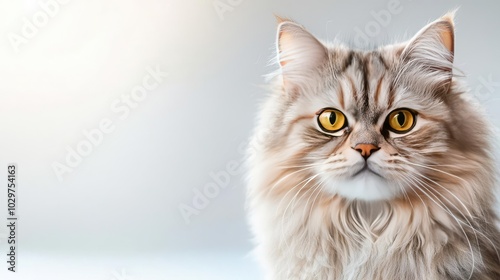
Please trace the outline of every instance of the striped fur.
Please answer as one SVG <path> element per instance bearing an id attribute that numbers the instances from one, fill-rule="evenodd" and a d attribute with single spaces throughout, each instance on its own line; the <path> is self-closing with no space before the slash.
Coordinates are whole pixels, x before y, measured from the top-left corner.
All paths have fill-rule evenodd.
<path id="1" fill-rule="evenodd" d="M 386 46 L 370 51 L 357 51 L 342 45 L 330 45 L 321 42 L 298 25 L 290 21 L 280 23 L 277 42 L 280 70 L 276 75 L 272 93 L 263 105 L 255 134 L 249 150 L 249 184 L 248 193 L 250 222 L 255 236 L 256 252 L 267 273 L 267 279 L 279 280 L 308 279 L 500 279 L 500 232 L 495 226 L 497 217 L 493 210 L 495 181 L 495 172 L 490 143 L 490 130 L 480 108 L 470 99 L 461 82 L 453 74 L 453 14 L 448 14 L 423 28 L 414 38 L 405 43 Z M 395 134 L 384 127 L 387 115 L 396 108 L 410 108 L 418 113 L 416 126 L 407 134 Z M 318 110 L 327 107 L 337 108 L 346 115 L 349 125 L 339 133 L 328 134 L 319 129 L 316 119 Z M 357 143 L 373 143 L 380 147 L 367 161 L 369 168 L 378 174 L 361 178 L 356 174 L 366 162 L 353 147 Z"/>

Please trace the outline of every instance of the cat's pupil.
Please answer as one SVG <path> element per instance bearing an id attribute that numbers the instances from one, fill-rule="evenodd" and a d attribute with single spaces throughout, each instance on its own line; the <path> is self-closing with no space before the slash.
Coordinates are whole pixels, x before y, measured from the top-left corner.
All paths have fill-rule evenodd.
<path id="1" fill-rule="evenodd" d="M 330 123 L 330 124 L 334 125 L 336 122 L 336 117 L 337 119 L 335 112 L 331 112 L 330 115 L 329 119 Z"/>
<path id="2" fill-rule="evenodd" d="M 398 123 L 401 127 L 402 126 L 405 124 L 405 115 L 402 113 L 398 113 L 397 118 Z"/>

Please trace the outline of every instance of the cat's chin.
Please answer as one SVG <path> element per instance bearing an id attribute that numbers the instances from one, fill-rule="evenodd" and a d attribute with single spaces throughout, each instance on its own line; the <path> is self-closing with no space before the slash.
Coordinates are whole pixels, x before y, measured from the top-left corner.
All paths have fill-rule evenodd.
<path id="1" fill-rule="evenodd" d="M 398 194 L 395 187 L 389 183 L 386 179 L 375 173 L 367 168 L 364 168 L 359 171 L 353 176 L 347 179 L 329 179 L 325 187 L 325 189 L 329 191 L 333 194 L 337 194 L 348 199 L 355 199 L 367 201 L 373 201 L 388 200 L 397 196 Z"/>

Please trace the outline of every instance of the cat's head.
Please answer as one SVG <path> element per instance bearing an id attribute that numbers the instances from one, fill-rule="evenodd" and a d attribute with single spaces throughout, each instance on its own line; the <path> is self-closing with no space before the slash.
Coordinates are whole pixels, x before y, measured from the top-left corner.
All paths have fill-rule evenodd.
<path id="1" fill-rule="evenodd" d="M 437 164 L 456 165 L 458 169 L 467 169 L 465 162 L 454 162 L 458 159 L 467 159 L 467 155 L 486 150 L 486 129 L 481 117 L 466 99 L 453 74 L 454 40 L 453 14 L 448 14 L 426 26 L 407 42 L 384 46 L 371 51 L 354 50 L 342 45 L 323 43 L 297 23 L 285 19 L 279 24 L 276 44 L 280 69 L 277 77 L 279 86 L 265 106 L 262 119 L 269 137 L 261 144 L 265 150 L 263 157 L 274 157 L 274 163 L 285 168 L 294 167 L 297 172 L 307 172 L 309 181 L 314 180 L 324 191 L 350 199 L 373 200 L 385 200 L 403 196 L 413 191 L 409 186 L 426 186 L 420 182 L 440 179 Z M 301 188 L 307 181 L 303 181 L 295 187 Z"/>

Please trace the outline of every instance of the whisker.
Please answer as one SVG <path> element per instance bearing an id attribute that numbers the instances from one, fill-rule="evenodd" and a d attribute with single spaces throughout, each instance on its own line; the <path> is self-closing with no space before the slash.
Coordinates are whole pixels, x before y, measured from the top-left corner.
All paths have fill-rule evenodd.
<path id="1" fill-rule="evenodd" d="M 438 194 L 452 206 L 456 209 L 461 216 L 466 220 L 467 224 L 465 224 L 462 220 L 458 220 L 465 225 L 470 227 L 474 232 L 476 234 L 477 230 L 472 225 L 470 221 L 464 213 L 453 203 L 445 196 L 436 190 L 437 195 Z M 428 187 L 432 189 L 434 189 L 429 184 L 420 179 L 414 176 L 417 175 L 421 176 L 425 179 L 431 180 L 439 186 L 445 189 L 444 187 L 423 175 L 421 174 L 416 173 L 414 174 L 408 174 L 411 176 L 415 179 L 424 184 Z M 451 210 L 437 197 L 435 193 L 431 192 L 446 208 L 450 214 L 451 216 Z M 456 197 L 457 200 L 462 203 L 463 206 L 469 214 L 469 217 L 474 218 L 470 213 L 465 205 Z M 477 234 L 476 236 L 476 240 L 478 243 L 478 239 Z"/>
<path id="2" fill-rule="evenodd" d="M 313 196 L 317 189 L 320 189 L 322 185 L 326 180 L 326 178 L 324 178 L 320 180 L 316 185 L 305 192 L 304 195 L 311 190 L 312 190 L 311 194 L 309 196 L 306 201 L 304 208 L 304 210 L 302 216 L 305 217 L 305 212 L 308 208 L 309 202 L 312 196 Z M 313 207 L 313 204 L 311 204 L 311 207 Z"/>
<path id="3" fill-rule="evenodd" d="M 475 260 L 473 248 L 469 238 L 458 218 L 453 214 L 450 212 L 446 205 L 445 205 L 436 197 L 434 193 L 433 193 L 422 184 L 416 182 L 417 184 L 412 186 L 418 187 L 417 188 L 425 195 L 439 207 L 450 215 L 456 221 L 465 237 L 469 246 L 470 252 L 471 252 L 472 262 L 472 266 L 471 273 L 469 277 L 469 279 L 471 279 L 475 269 Z M 423 187 L 428 191 L 434 195 L 440 202 L 442 204 L 440 204 L 433 199 L 426 191 L 418 186 L 419 185 Z M 411 178 L 407 178 L 409 179 L 413 182 L 416 183 Z M 417 178 L 409 174 L 407 175 L 409 175 L 415 178 Z M 443 208 L 443 204 L 447 209 Z"/>
<path id="4" fill-rule="evenodd" d="M 321 192 L 321 188 L 323 187 L 319 187 L 316 189 L 318 189 L 317 193 L 313 200 L 311 204 L 311 207 L 309 209 L 309 218 L 312 214 L 312 210 L 315 208 L 313 207 L 316 201 L 316 200 Z M 321 184 L 320 186 L 322 186 Z"/>
<path id="5" fill-rule="evenodd" d="M 292 191 L 298 186 L 302 183 L 306 181 L 302 187 L 301 188 L 305 187 L 308 183 L 316 177 L 320 175 L 321 174 L 316 174 L 311 176 L 310 176 L 303 180 L 297 184 L 286 193 L 281 199 L 277 207 L 277 209 L 279 209 L 281 205 L 281 204 L 291 191 Z M 282 236 L 281 240 L 285 242 L 285 245 L 288 247 L 285 236 L 284 231 L 284 227 L 285 223 L 284 222 L 286 213 L 290 205 L 296 197 L 299 192 L 298 191 L 289 203 L 288 203 L 282 216 L 281 223 Z"/>
<path id="6" fill-rule="evenodd" d="M 410 162 L 406 161 L 404 162 L 411 165 L 418 166 L 424 168 L 425 168 L 442 173 L 450 176 L 460 180 L 466 183 L 468 182 L 464 179 L 460 177 L 445 171 L 443 171 L 439 169 L 435 168 L 420 164 Z"/>
<path id="7" fill-rule="evenodd" d="M 298 168 L 309 167 L 320 166 L 324 164 L 325 163 L 321 162 L 319 163 L 315 163 L 300 165 L 279 165 L 278 168 L 281 169 L 289 169 Z"/>
<path id="8" fill-rule="evenodd" d="M 296 200 L 300 200 L 300 197 L 301 197 L 305 194 L 304 193 L 300 196 L 299 195 L 299 199 L 296 199 L 300 192 L 306 187 L 309 182 L 321 174 L 317 174 L 314 176 L 305 183 L 296 193 L 292 199 L 290 203 L 292 203 L 291 208 L 294 208 Z M 314 188 L 315 184 L 312 188 Z M 286 211 L 285 209 L 285 213 L 286 215 Z"/>
<path id="9" fill-rule="evenodd" d="M 438 192 L 436 192 L 440 195 L 459 212 L 462 216 L 467 222 L 469 227 L 473 230 L 476 235 L 476 239 L 479 243 L 476 232 L 477 233 L 478 233 L 482 236 L 488 240 L 493 247 L 496 253 L 499 260 L 500 260 L 500 255 L 495 245 L 491 240 L 490 238 L 485 235 L 485 234 L 473 227 L 471 223 L 465 214 L 453 203 L 445 196 Z M 469 210 L 463 202 L 452 192 L 440 184 L 431 179 L 424 175 L 422 174 L 416 173 L 414 174 L 422 177 L 432 182 L 438 186 L 445 190 L 457 200 L 466 211 L 469 217 L 473 219 L 476 219 L 477 217 L 472 215 Z"/>
<path id="10" fill-rule="evenodd" d="M 409 203 L 412 209 L 414 210 L 414 207 L 405 188 L 404 187 L 400 182 L 397 182 L 398 187 L 399 187 L 403 194 L 405 198 Z"/>
<path id="11" fill-rule="evenodd" d="M 308 209 L 312 209 L 314 207 L 314 203 L 311 204 L 309 208 L 309 205 L 308 207 L 310 199 L 314 194 L 317 190 L 319 195 L 320 191 L 321 193 L 321 188 L 322 184 L 326 181 L 326 179 L 322 179 L 321 181 L 316 184 L 315 185 L 315 186 L 306 191 L 306 193 L 310 191 L 311 190 L 313 190 L 309 196 L 303 208 L 302 217 L 304 217 L 307 221 L 311 215 L 307 216 L 305 216 Z M 308 232 L 306 231 L 305 230 L 302 234 L 302 238 L 306 238 L 305 234 Z"/>
<path id="12" fill-rule="evenodd" d="M 311 167 L 306 167 L 295 171 L 290 173 L 289 173 L 281 178 L 274 184 L 271 187 L 271 188 L 266 192 L 271 193 L 277 185 L 287 178 L 297 173 L 314 168 L 316 166 L 309 166 Z"/>
<path id="13" fill-rule="evenodd" d="M 421 201 L 424 206 L 425 206 L 424 209 L 426 213 L 427 217 L 429 215 L 427 206 L 426 204 L 418 193 L 414 190 L 413 185 L 406 176 L 403 176 L 402 178 L 403 180 L 408 186 L 417 196 Z"/>

